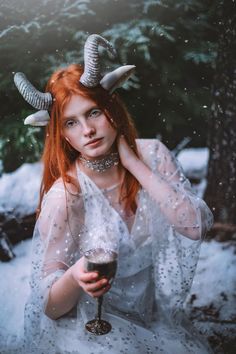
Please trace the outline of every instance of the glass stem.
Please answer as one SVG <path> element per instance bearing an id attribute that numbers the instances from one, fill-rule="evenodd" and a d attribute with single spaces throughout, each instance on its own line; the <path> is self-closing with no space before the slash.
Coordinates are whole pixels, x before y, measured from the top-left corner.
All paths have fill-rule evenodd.
<path id="1" fill-rule="evenodd" d="M 97 298 L 97 316 L 96 316 L 98 320 L 101 320 L 101 314 L 102 308 L 103 296 L 101 296 Z"/>

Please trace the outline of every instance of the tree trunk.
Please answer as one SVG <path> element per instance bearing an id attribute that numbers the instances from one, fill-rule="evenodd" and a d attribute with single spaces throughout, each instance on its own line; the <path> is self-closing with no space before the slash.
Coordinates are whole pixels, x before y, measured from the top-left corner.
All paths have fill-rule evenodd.
<path id="1" fill-rule="evenodd" d="M 214 214 L 215 221 L 228 224 L 236 224 L 236 55 L 236 1 L 219 1 L 218 14 L 218 20 L 215 22 L 219 29 L 219 38 L 218 55 L 216 63 L 216 71 L 213 86 L 213 97 L 212 112 L 209 123 L 209 129 L 208 146 L 210 150 L 210 155 L 208 175 L 208 186 L 205 195 L 205 199 Z"/>

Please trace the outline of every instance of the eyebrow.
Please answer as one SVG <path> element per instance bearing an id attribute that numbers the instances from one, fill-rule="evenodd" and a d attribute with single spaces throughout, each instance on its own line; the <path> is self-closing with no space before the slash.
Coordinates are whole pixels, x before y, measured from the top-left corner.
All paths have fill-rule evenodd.
<path id="1" fill-rule="evenodd" d="M 92 110 L 96 108 L 96 109 L 100 109 L 97 105 L 95 106 L 93 106 L 86 111 L 85 110 L 84 114 L 86 117 Z M 70 116 L 63 116 L 62 120 L 64 121 L 67 120 L 76 118 L 76 115 L 72 115 Z"/>

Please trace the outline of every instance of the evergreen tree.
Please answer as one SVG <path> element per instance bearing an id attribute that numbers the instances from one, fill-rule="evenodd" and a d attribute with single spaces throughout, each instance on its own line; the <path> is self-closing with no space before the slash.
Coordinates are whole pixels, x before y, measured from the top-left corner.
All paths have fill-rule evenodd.
<path id="1" fill-rule="evenodd" d="M 209 22 L 210 9 L 215 5 L 209 0 L 128 0 L 101 0 L 97 1 L 87 0 L 1 0 L 0 5 L 0 103 L 1 107 L 0 126 L 0 160 L 3 160 L 4 171 L 12 171 L 24 162 L 38 160 L 42 149 L 43 129 L 23 126 L 23 119 L 34 111 L 19 95 L 13 83 L 13 71 L 23 71 L 29 79 L 39 90 L 43 90 L 47 79 L 56 68 L 73 63 L 83 63 L 83 44 L 90 33 L 99 33 L 112 42 L 117 49 L 118 57 L 112 60 L 104 49 L 100 48 L 104 71 L 115 69 L 118 65 L 136 64 L 136 72 L 119 92 L 129 108 L 138 128 L 139 136 L 145 138 L 153 138 L 159 135 L 170 148 L 174 148 L 185 136 L 191 136 L 191 146 L 206 146 L 206 120 L 210 98 L 210 85 L 215 55 L 214 29 Z"/>

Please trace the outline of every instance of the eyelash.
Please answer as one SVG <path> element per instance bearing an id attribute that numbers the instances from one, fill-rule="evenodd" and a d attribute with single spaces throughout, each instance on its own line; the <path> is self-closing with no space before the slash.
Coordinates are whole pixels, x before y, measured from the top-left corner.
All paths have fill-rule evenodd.
<path id="1" fill-rule="evenodd" d="M 90 114 L 90 115 L 94 112 L 98 112 L 100 115 L 101 111 L 102 110 L 97 109 L 93 109 Z M 96 114 L 96 116 L 97 116 L 97 115 Z"/>
<path id="2" fill-rule="evenodd" d="M 66 121 L 64 125 L 65 125 L 66 128 L 70 128 L 74 126 L 74 124 L 70 125 L 70 123 L 75 123 L 75 124 L 79 123 L 78 121 L 74 119 L 69 119 L 71 120 Z M 91 117 L 93 118 L 92 113 L 96 112 L 95 117 L 99 116 L 101 112 L 101 110 L 97 109 L 93 109 L 90 114 L 88 118 Z"/>

